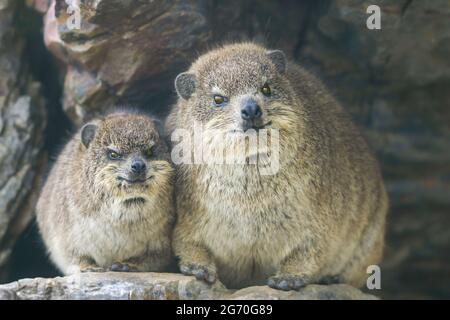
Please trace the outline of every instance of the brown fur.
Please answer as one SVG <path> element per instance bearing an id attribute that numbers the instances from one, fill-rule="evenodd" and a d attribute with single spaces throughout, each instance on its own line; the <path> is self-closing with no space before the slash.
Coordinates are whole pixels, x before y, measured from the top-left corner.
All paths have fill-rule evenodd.
<path id="1" fill-rule="evenodd" d="M 97 126 L 94 137 L 87 147 L 82 143 L 81 136 L 82 129 L 71 139 L 58 158 L 46 182 L 37 205 L 37 219 L 41 233 L 53 261 L 63 273 L 67 274 L 82 271 L 108 270 L 115 264 L 116 271 L 161 271 L 168 265 L 171 256 L 170 239 L 171 228 L 174 217 L 173 202 L 173 170 L 169 162 L 167 146 L 160 138 L 152 119 L 142 115 L 122 113 L 116 113 L 92 122 Z M 144 183 L 130 184 L 125 181 L 119 181 L 117 177 L 127 174 L 131 157 L 140 157 L 144 159 L 148 169 L 145 174 L 148 179 Z M 119 150 L 124 156 L 123 160 L 116 161 L 108 159 L 107 153 L 108 146 Z M 143 157 L 143 152 L 150 148 L 154 143 L 153 154 Z"/>
<path id="2" fill-rule="evenodd" d="M 229 130 L 240 125 L 236 114 L 243 97 L 250 96 L 257 100 L 263 111 L 263 122 L 272 121 L 271 127 L 280 131 L 280 170 L 276 175 L 262 176 L 254 166 L 233 166 L 181 165 L 177 167 L 176 198 L 178 218 L 174 232 L 173 246 L 183 272 L 211 281 L 217 277 L 229 288 L 268 283 L 273 287 L 286 290 L 299 288 L 304 285 L 322 281 L 329 276 L 337 276 L 339 281 L 361 286 L 366 279 L 366 266 L 380 262 L 383 249 L 385 221 L 388 205 L 388 200 L 378 166 L 365 141 L 347 114 L 320 82 L 301 67 L 289 61 L 285 72 L 278 71 L 276 61 L 270 60 L 267 49 L 251 43 L 242 43 L 218 48 L 200 57 L 186 73 L 195 78 L 195 89 L 191 96 L 179 99 L 165 125 L 169 133 L 178 128 L 192 129 L 197 124 L 218 129 Z M 212 95 L 217 91 L 229 98 L 229 103 L 221 109 L 212 107 Z M 271 98 L 265 98 L 259 90 L 267 80 L 272 90 Z M 183 91 L 184 82 L 179 81 L 178 93 L 184 96 L 190 87 Z"/>

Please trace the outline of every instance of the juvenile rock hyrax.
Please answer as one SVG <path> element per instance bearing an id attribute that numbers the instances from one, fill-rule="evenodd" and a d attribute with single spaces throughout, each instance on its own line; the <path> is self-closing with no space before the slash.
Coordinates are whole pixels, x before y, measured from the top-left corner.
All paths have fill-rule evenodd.
<path id="1" fill-rule="evenodd" d="M 364 283 L 367 266 L 378 263 L 382 255 L 388 200 L 378 166 L 365 141 L 347 114 L 326 89 L 306 70 L 287 60 L 281 50 L 270 51 L 251 42 L 220 47 L 202 56 L 187 71 L 176 78 L 175 85 L 179 98 L 166 123 L 169 134 L 181 128 L 193 135 L 194 128 L 213 129 L 231 134 L 225 139 L 202 139 L 203 143 L 225 143 L 227 152 L 234 152 L 234 145 L 246 135 L 250 137 L 263 131 L 278 132 L 279 144 L 279 170 L 274 174 L 261 174 L 259 166 L 247 161 L 256 154 L 247 153 L 245 164 L 219 164 L 200 162 L 177 164 L 176 192 L 177 222 L 174 231 L 173 247 L 182 272 L 213 283 L 217 277 L 228 287 L 240 287 L 267 283 L 271 287 L 284 290 L 297 289 L 310 283 L 337 281 L 360 286 Z"/>
<path id="2" fill-rule="evenodd" d="M 127 113 L 115 113 L 84 125 L 65 147 L 53 167 L 41 193 L 37 206 L 37 220 L 41 234 L 53 261 L 64 274 L 87 271 L 161 271 L 169 264 L 171 255 L 170 236 L 174 218 L 173 197 L 173 171 L 166 145 L 160 136 L 154 121 L 146 116 Z"/>

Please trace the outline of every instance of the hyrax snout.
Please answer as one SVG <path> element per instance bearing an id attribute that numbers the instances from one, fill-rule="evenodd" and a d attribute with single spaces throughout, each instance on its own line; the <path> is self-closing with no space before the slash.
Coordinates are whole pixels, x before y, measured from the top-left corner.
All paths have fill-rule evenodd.
<path id="1" fill-rule="evenodd" d="M 171 257 L 170 237 L 174 218 L 173 197 L 173 173 L 166 144 L 162 139 L 154 121 L 147 116 L 123 112 L 119 112 L 87 123 L 78 131 L 65 147 L 57 159 L 44 186 L 37 205 L 37 219 L 42 236 L 53 261 L 63 273 L 68 274 L 81 271 L 109 270 L 116 271 L 161 271 L 169 264 Z"/>

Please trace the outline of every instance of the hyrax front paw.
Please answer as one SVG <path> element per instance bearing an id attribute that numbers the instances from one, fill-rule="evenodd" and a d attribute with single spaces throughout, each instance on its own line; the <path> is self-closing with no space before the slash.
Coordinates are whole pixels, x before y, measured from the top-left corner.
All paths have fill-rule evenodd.
<path id="1" fill-rule="evenodd" d="M 180 269 L 183 274 L 187 275 L 191 275 L 195 276 L 197 280 L 203 280 L 209 283 L 214 283 L 217 279 L 217 274 L 215 268 L 201 265 L 193 263 L 189 263 L 185 264 L 180 264 Z"/>
<path id="2" fill-rule="evenodd" d="M 284 274 L 280 274 L 280 275 L 273 276 L 268 279 L 268 286 L 272 288 L 286 291 L 293 290 L 298 290 L 303 287 L 307 285 L 309 282 L 306 277 L 299 275 Z"/>
<path id="3" fill-rule="evenodd" d="M 136 265 L 128 263 L 114 262 L 109 269 L 110 271 L 117 272 L 134 272 L 138 271 L 138 269 Z"/>

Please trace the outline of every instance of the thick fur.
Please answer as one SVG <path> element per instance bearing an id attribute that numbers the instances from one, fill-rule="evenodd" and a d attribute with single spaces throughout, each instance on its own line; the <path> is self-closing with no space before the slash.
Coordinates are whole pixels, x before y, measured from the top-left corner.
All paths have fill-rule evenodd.
<path id="1" fill-rule="evenodd" d="M 93 122 L 97 127 L 92 140 L 86 147 L 81 140 L 83 128 L 73 137 L 60 154 L 44 186 L 37 205 L 37 219 L 41 233 L 53 261 L 63 273 L 68 274 L 81 271 L 102 270 L 115 269 L 119 271 L 161 271 L 169 264 L 171 256 L 170 236 L 174 218 L 173 197 L 173 170 L 169 160 L 167 147 L 161 139 L 152 119 L 142 115 L 122 113 L 116 113 Z M 126 159 L 119 161 L 112 161 L 107 158 L 107 147 L 113 146 L 125 155 L 139 153 L 154 144 L 154 154 L 146 160 L 149 179 L 144 183 L 136 185 L 116 180 L 128 164 Z M 92 135 L 85 132 L 82 139 L 87 139 Z"/>
<path id="2" fill-rule="evenodd" d="M 182 164 L 177 167 L 176 197 L 177 209 L 177 221 L 174 232 L 173 248 L 180 261 L 180 267 L 183 272 L 213 282 L 217 276 L 228 287 L 241 287 L 268 283 L 273 287 L 286 290 L 299 288 L 309 283 L 325 281 L 331 277 L 359 287 L 365 282 L 367 265 L 379 263 L 383 251 L 385 220 L 388 207 L 388 200 L 378 166 L 365 141 L 347 114 L 320 82 L 298 65 L 288 60 L 285 71 L 279 68 L 279 60 L 273 61 L 268 50 L 251 42 L 221 47 L 201 56 L 186 73 L 194 75 L 195 91 L 187 98 L 180 97 L 166 123 L 168 134 L 181 127 L 190 130 L 200 123 L 209 128 L 228 130 L 239 127 L 237 111 L 243 98 L 250 96 L 257 100 L 263 111 L 264 123 L 271 121 L 271 127 L 280 131 L 280 169 L 276 175 L 261 175 L 254 165 L 196 165 Z M 211 107 L 212 95 L 218 92 L 229 98 L 229 103 L 222 108 Z M 264 97 L 259 90 L 267 82 L 273 91 L 271 97 Z"/>

